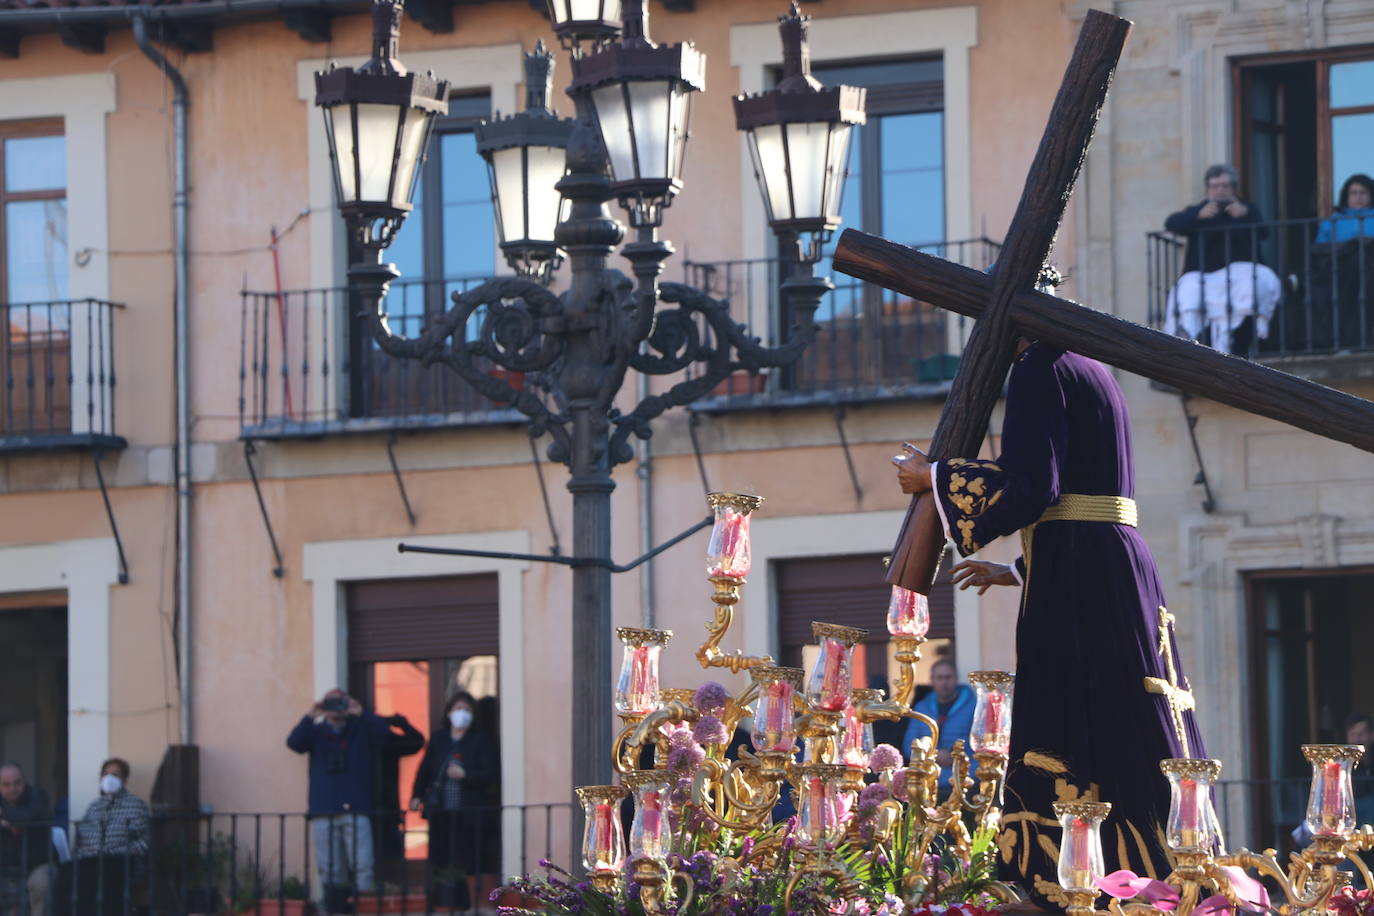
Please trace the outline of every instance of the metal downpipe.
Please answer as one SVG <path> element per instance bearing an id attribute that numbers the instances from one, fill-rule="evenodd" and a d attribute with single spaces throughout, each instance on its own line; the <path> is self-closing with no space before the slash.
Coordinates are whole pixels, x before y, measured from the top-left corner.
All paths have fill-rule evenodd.
<path id="1" fill-rule="evenodd" d="M 173 229 L 174 271 L 175 460 L 176 514 L 176 575 L 177 643 L 181 744 L 193 744 L 192 689 L 192 548 L 191 530 L 192 484 L 190 463 L 188 343 L 189 252 L 188 239 L 188 153 L 187 112 L 189 93 L 183 76 L 150 41 L 145 16 L 133 19 L 133 33 L 138 47 L 165 75 L 173 87 L 174 171 Z"/>
<path id="2" fill-rule="evenodd" d="M 650 439 L 641 439 L 637 447 L 638 459 L 636 471 L 639 493 L 641 556 L 654 549 L 653 508 L 653 457 Z M 651 557 L 644 564 L 640 574 L 641 627 L 653 629 L 656 625 L 654 561 Z M 638 402 L 642 404 L 649 393 L 649 379 L 646 373 L 638 373 Z"/>

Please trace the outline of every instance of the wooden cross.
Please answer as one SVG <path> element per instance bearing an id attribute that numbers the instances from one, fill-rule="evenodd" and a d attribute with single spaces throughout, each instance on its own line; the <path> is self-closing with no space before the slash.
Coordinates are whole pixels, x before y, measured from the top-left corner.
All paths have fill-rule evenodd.
<path id="1" fill-rule="evenodd" d="M 992 276 L 850 229 L 842 235 L 832 261 L 838 271 L 976 319 L 930 447 L 931 460 L 976 455 L 1012 360 L 1018 334 L 1040 340 L 1214 400 L 1374 452 L 1374 403 L 1034 290 L 1034 282 L 1047 259 L 1131 23 L 1094 9 L 1087 14 Z M 946 542 L 931 493 L 912 500 L 887 573 L 888 581 L 928 595 Z"/>
<path id="2" fill-rule="evenodd" d="M 1174 727 L 1185 757 L 1192 757 L 1183 712 L 1195 709 L 1195 699 L 1185 680 L 1181 685 L 1175 666 L 1170 636 L 1174 617 L 1164 606 L 1160 606 L 1158 627 L 1159 637 L 1157 652 L 1163 659 L 1167 675 L 1167 679 L 1144 677 L 1145 690 L 1150 693 L 1162 695 L 1170 708 Z"/>

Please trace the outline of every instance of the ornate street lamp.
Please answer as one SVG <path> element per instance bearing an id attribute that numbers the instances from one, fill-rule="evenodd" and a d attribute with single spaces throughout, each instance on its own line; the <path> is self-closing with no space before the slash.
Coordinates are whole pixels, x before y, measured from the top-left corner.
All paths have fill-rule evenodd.
<path id="1" fill-rule="evenodd" d="M 412 208 L 412 197 L 436 115 L 448 107 L 448 83 L 427 74 L 409 73 L 397 58 L 402 2 L 373 1 L 373 57 L 358 68 L 334 68 L 316 74 L 316 104 L 323 109 L 339 205 L 352 238 L 365 250 L 381 255 Z"/>
<path id="2" fill-rule="evenodd" d="M 547 0 L 549 15 L 555 31 L 564 47 L 574 54 L 580 53 L 581 44 L 585 42 L 594 46 L 615 37 L 620 30 L 621 10 L 621 0 Z"/>
<path id="3" fill-rule="evenodd" d="M 784 77 L 774 89 L 751 96 L 739 96 L 734 99 L 737 128 L 745 133 L 771 227 L 784 239 L 795 239 L 797 257 L 805 262 L 819 260 L 822 247 L 840 223 L 840 205 L 852 128 L 865 122 L 865 89 L 847 86 L 825 87 L 811 75 L 807 36 L 809 17 L 803 16 L 794 0 L 790 14 L 779 19 L 784 55 Z"/>
<path id="4" fill-rule="evenodd" d="M 526 108 L 523 112 L 479 124 L 475 132 L 478 153 L 487 161 L 501 250 L 516 273 L 545 284 L 564 257 L 553 235 L 562 216 L 563 196 L 556 186 L 565 173 L 566 147 L 578 122 L 555 117 L 548 100 L 552 80 L 553 58 L 541 41 L 525 59 Z"/>
<path id="5" fill-rule="evenodd" d="M 663 210 L 681 189 L 681 176 L 687 138 L 692 93 L 703 90 L 705 58 L 689 43 L 659 46 L 648 38 L 645 0 L 625 0 L 622 39 L 574 60 L 571 92 L 587 95 L 610 161 L 613 190 L 635 229 L 661 226 Z"/>

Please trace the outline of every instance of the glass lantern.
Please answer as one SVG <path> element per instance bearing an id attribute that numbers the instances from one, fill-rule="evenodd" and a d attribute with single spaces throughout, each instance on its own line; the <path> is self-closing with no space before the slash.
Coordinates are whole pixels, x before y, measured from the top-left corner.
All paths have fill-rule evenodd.
<path id="1" fill-rule="evenodd" d="M 758 689 L 758 696 L 753 713 L 752 745 L 757 753 L 781 753 L 790 756 L 795 752 L 797 736 L 794 712 L 794 699 L 800 690 L 804 673 L 801 669 L 771 666 L 760 666 L 749 670 L 751 677 Z"/>
<path id="2" fill-rule="evenodd" d="M 1058 860 L 1058 883 L 1068 891 L 1097 891 L 1096 883 L 1104 874 L 1100 829 L 1103 821 L 1110 814 L 1111 804 L 1100 802 L 1079 801 L 1053 803 L 1053 809 L 1063 831 Z"/>
<path id="3" fill-rule="evenodd" d="M 709 578 L 726 578 L 743 582 L 751 568 L 750 537 L 750 515 L 761 506 L 763 499 L 757 496 L 728 493 L 710 493 L 706 499 L 714 514 L 714 522 L 707 550 L 707 574 Z"/>
<path id="4" fill-rule="evenodd" d="M 662 648 L 672 637 L 672 631 L 626 627 L 619 627 L 616 632 L 623 645 L 622 664 L 616 686 L 614 700 L 617 714 L 642 716 L 657 710 L 661 703 L 659 675 L 659 661 Z"/>
<path id="5" fill-rule="evenodd" d="M 1014 681 L 1014 675 L 1004 671 L 975 671 L 968 675 L 969 682 L 974 685 L 976 692 L 976 702 L 969 742 L 972 751 L 1005 754 L 1009 753 Z"/>
<path id="6" fill-rule="evenodd" d="M 842 785 L 847 775 L 847 766 L 832 764 L 808 763 L 801 766 L 801 804 L 796 835 L 801 843 L 815 847 L 835 846 L 843 837 L 845 832 L 845 807 L 842 797 Z"/>
<path id="7" fill-rule="evenodd" d="M 893 636 L 918 638 L 925 637 L 929 629 L 930 622 L 927 596 L 904 588 L 895 584 L 892 589 L 888 612 L 887 625 L 889 634 Z"/>
<path id="8" fill-rule="evenodd" d="M 626 851 L 620 813 L 620 803 L 628 794 L 626 788 L 619 786 L 584 786 L 577 789 L 577 797 L 584 808 L 583 865 L 590 872 L 618 871 L 623 867 Z"/>
<path id="9" fill-rule="evenodd" d="M 820 710 L 836 713 L 841 712 L 850 699 L 852 687 L 852 656 L 854 646 L 866 638 L 867 630 L 817 622 L 813 622 L 812 629 L 820 650 L 808 684 L 807 699 Z"/>
<path id="10" fill-rule="evenodd" d="M 1174 850 L 1185 849 L 1211 851 L 1217 839 L 1211 808 L 1212 789 L 1220 771 L 1220 761 L 1206 759 L 1171 758 L 1161 761 L 1160 767 L 1170 783 L 1170 808 L 1166 831 L 1167 844 Z"/>
<path id="11" fill-rule="evenodd" d="M 850 766 L 861 768 L 866 771 L 869 767 L 870 759 L 875 743 L 872 723 L 863 721 L 859 715 L 859 705 L 867 701 L 882 701 L 884 692 L 880 689 L 858 688 L 851 691 L 851 699 L 844 709 L 839 744 L 840 762 Z"/>
<path id="12" fill-rule="evenodd" d="M 652 859 L 666 864 L 672 838 L 668 815 L 672 777 L 660 770 L 626 772 L 623 778 L 626 786 L 632 794 L 635 811 L 628 843 L 628 852 L 631 859 Z"/>
<path id="13" fill-rule="evenodd" d="M 1356 825 L 1354 797 L 1351 772 L 1363 755 L 1364 749 L 1358 745 L 1302 745 L 1303 754 L 1313 766 L 1313 775 L 1305 819 L 1306 825 L 1314 836 L 1328 836 L 1345 837 L 1352 833 Z"/>

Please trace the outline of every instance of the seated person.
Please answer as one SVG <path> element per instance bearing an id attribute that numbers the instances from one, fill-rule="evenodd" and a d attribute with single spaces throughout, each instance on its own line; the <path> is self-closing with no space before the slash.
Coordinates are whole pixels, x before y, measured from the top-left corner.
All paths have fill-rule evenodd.
<path id="1" fill-rule="evenodd" d="M 144 861 L 149 849 L 150 819 L 148 805 L 125 787 L 131 770 L 129 764 L 121 758 L 110 758 L 100 768 L 100 796 L 92 802 L 75 826 L 74 861 L 64 871 L 54 900 L 59 913 L 71 912 L 71 916 L 124 916 L 133 910 L 134 881 L 142 876 Z M 76 884 L 74 897 L 71 884 Z"/>
<path id="2" fill-rule="evenodd" d="M 936 755 L 940 766 L 940 788 L 942 792 L 950 788 L 952 780 L 952 748 L 956 741 L 963 740 L 970 759 L 970 776 L 977 766 L 967 745 L 973 721 L 975 694 L 970 687 L 958 683 L 957 666 L 949 658 L 939 658 L 933 665 L 931 671 L 932 691 L 914 704 L 912 708 L 934 720 L 940 729 Z M 921 720 L 913 719 L 908 725 L 901 748 L 904 755 L 909 757 L 913 741 L 930 735 L 930 730 Z"/>
<path id="3" fill-rule="evenodd" d="M 54 874 L 51 836 L 52 814 L 47 795 L 39 788 L 28 785 L 22 768 L 16 762 L 0 763 L 0 914 L 16 910 L 23 916 L 46 916 Z"/>
<path id="4" fill-rule="evenodd" d="M 1275 272 L 1260 261 L 1259 244 L 1267 235 L 1259 209 L 1236 198 L 1237 175 L 1232 167 L 1217 164 L 1205 171 L 1206 199 L 1169 216 L 1164 228 L 1187 238 L 1183 272 L 1168 296 L 1164 331 L 1207 342 L 1215 349 L 1246 356 L 1256 340 L 1268 337 L 1269 325 L 1281 294 L 1281 284 Z"/>
<path id="5" fill-rule="evenodd" d="M 1321 222 L 1310 254 L 1311 314 L 1311 346 L 1318 349 L 1330 347 L 1347 348 L 1366 345 L 1374 341 L 1374 180 L 1363 174 L 1354 174 L 1343 183 L 1333 215 Z M 1305 329 L 1299 329 L 1298 339 L 1303 339 Z"/>

